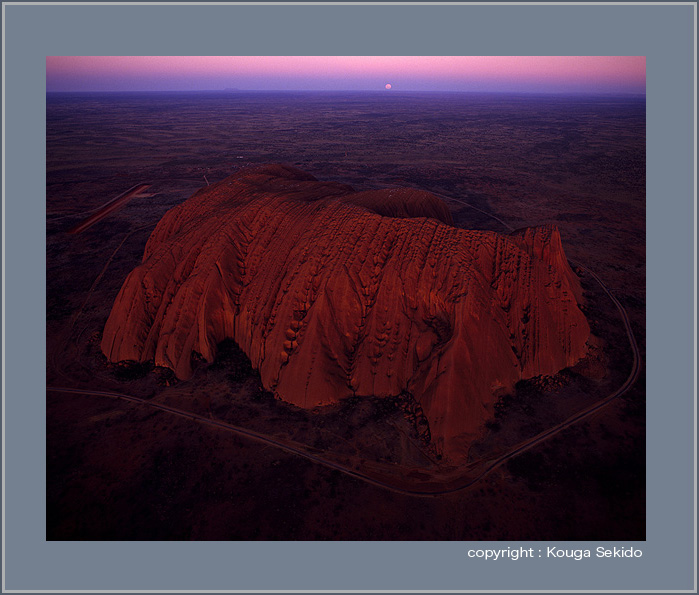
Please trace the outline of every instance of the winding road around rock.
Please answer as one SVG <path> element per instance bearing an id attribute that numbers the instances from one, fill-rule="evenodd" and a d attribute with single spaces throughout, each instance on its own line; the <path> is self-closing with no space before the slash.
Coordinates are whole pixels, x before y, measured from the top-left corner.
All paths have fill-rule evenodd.
<path id="1" fill-rule="evenodd" d="M 571 416 L 562 422 L 490 458 L 477 461 L 466 466 L 462 472 L 443 481 L 438 480 L 438 473 L 430 475 L 437 481 L 425 482 L 425 486 L 412 488 L 405 486 L 409 481 L 398 482 L 379 472 L 371 474 L 347 463 L 339 462 L 312 452 L 309 446 L 271 436 L 225 422 L 208 418 L 194 413 L 130 395 L 106 391 L 49 386 L 46 391 L 107 397 L 125 400 L 199 422 L 203 424 L 223 429 L 299 456 L 375 486 L 408 496 L 431 497 L 446 495 L 467 489 L 512 458 L 551 438 L 567 428 L 593 415 L 627 392 L 639 377 L 641 369 L 640 352 L 626 310 L 597 275 L 578 262 L 568 259 L 573 264 L 579 267 L 592 277 L 615 305 L 621 316 L 633 354 L 632 370 L 624 383 L 615 391 L 600 401 Z M 487 215 L 500 223 L 511 232 L 515 229 L 502 220 L 462 200 L 433 193 L 447 200 L 464 205 Z M 378 468 L 382 467 L 388 469 L 388 465 L 374 464 Z M 425 489 L 428 484 L 437 484 L 431 489 Z"/>

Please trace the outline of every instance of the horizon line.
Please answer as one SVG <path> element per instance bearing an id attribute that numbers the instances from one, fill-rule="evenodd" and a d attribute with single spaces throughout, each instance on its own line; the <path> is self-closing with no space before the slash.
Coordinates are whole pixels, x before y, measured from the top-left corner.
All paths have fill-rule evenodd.
<path id="1" fill-rule="evenodd" d="M 388 95 L 406 93 L 433 94 L 442 93 L 460 94 L 525 95 L 576 95 L 599 96 L 646 96 L 646 91 L 556 91 L 534 90 L 453 90 L 397 89 L 386 90 L 382 89 L 250 89 L 224 88 L 222 89 L 172 89 L 168 90 L 148 89 L 124 90 L 46 90 L 46 94 L 132 94 L 139 93 L 143 94 L 194 93 L 372 93 Z"/>

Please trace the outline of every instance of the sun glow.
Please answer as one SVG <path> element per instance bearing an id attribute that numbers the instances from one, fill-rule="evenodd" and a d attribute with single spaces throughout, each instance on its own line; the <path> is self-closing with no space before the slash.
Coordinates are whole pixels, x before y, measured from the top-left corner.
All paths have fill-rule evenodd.
<path id="1" fill-rule="evenodd" d="M 401 90 L 527 92 L 645 92 L 646 66 L 644 56 L 325 56 L 197 56 L 193 57 L 143 56 L 50 56 L 46 58 L 47 91 L 227 90 L 370 90 L 382 87 L 389 91 L 398 80 Z M 394 83 L 386 83 L 387 72 L 394 78 Z"/>

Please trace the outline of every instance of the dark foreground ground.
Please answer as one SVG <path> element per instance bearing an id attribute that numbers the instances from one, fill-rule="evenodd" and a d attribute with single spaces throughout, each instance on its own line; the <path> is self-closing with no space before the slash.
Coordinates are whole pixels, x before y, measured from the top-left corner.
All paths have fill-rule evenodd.
<path id="1" fill-rule="evenodd" d="M 311 446 L 321 452 L 427 472 L 440 467 L 426 443 L 419 412 L 405 399 L 350 401 L 316 411 L 305 411 L 272 399 L 235 345 L 226 344 L 217 363 L 200 366 L 191 382 L 176 382 L 165 369 L 108 367 L 98 348 L 101 330 L 124 278 L 140 260 L 147 237 L 164 212 L 208 182 L 216 182 L 245 164 L 289 162 L 321 179 L 349 183 L 357 189 L 399 185 L 422 188 L 457 200 L 447 201 L 459 226 L 505 232 L 498 219 L 514 227 L 554 222 L 560 227 L 567 255 L 597 273 L 628 312 L 643 357 L 645 350 L 645 107 L 643 99 L 619 98 L 404 94 L 211 94 L 89 96 L 51 95 L 47 98 L 47 385 L 127 393 Z M 636 540 L 645 539 L 645 382 L 643 374 L 631 390 L 594 416 L 509 461 L 468 489 L 439 497 L 406 496 L 382 489 L 297 456 L 200 423 L 108 397 L 47 391 L 47 539 L 219 539 Z M 489 456 L 555 424 L 620 387 L 631 370 L 631 351 L 617 310 L 591 277 L 582 273 L 587 313 L 601 346 L 588 364 L 546 379 L 520 383 L 515 394 L 502 398 L 482 440 L 472 447 L 471 460 Z M 139 182 L 151 183 L 150 196 L 136 199 L 79 235 L 65 233 L 91 211 Z"/>

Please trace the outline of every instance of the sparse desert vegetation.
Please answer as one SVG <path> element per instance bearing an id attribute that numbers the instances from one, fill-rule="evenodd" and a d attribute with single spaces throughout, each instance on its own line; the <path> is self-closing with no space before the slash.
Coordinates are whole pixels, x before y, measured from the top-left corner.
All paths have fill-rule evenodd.
<path id="1" fill-rule="evenodd" d="M 396 467 L 396 477 L 432 472 L 444 465 L 430 445 L 429 426 L 413 395 L 404 393 L 392 399 L 352 398 L 320 408 L 304 409 L 273 398 L 234 341 L 223 341 L 213 364 L 194 360 L 193 378 L 179 381 L 168 368 L 108 363 L 100 348 L 105 322 L 126 275 L 141 262 L 146 240 L 166 211 L 208 184 L 217 182 L 247 165 L 288 162 L 322 180 L 346 183 L 358 190 L 405 185 L 442 195 L 458 228 L 507 232 L 500 220 L 515 228 L 554 222 L 559 228 L 567 256 L 597 273 L 625 307 L 643 359 L 645 348 L 645 105 L 643 99 L 449 94 L 216 93 L 212 94 L 49 95 L 47 99 L 47 385 L 129 394 L 304 445 L 335 458 Z M 645 394 L 643 373 L 632 389 L 597 414 L 512 459 L 464 491 L 424 498 L 392 492 L 303 458 L 200 423 L 116 399 L 51 391 L 47 393 L 47 539 L 303 539 L 489 539 L 645 539 Z M 469 462 L 493 455 L 563 420 L 618 388 L 631 372 L 632 352 L 616 307 L 588 274 L 576 269 L 584 294 L 583 310 L 596 341 L 586 360 L 555 375 L 521 381 L 512 392 L 501 394 L 482 436 L 470 449 Z M 78 235 L 67 234 L 89 212 L 138 183 L 149 183 L 151 196 L 134 199 Z"/>

